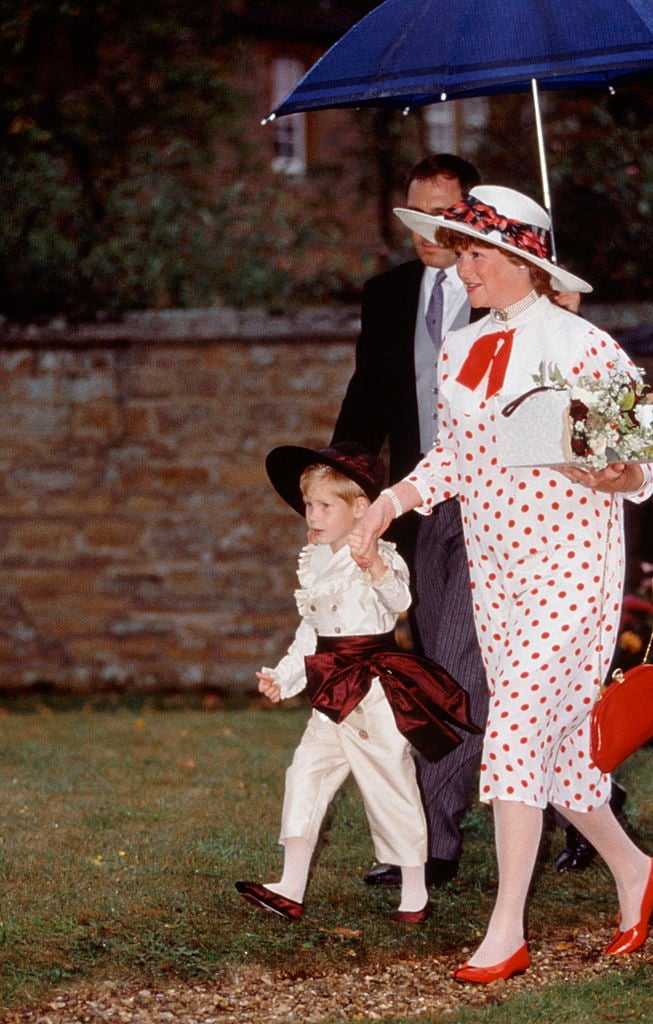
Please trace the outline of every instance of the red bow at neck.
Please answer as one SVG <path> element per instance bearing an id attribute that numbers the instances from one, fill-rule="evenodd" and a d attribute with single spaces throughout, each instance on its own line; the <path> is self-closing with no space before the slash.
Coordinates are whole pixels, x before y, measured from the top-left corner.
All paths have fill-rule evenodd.
<path id="1" fill-rule="evenodd" d="M 499 392 L 503 384 L 511 353 L 515 329 L 509 329 L 481 336 L 474 342 L 456 378 L 457 382 L 474 391 L 488 374 L 485 397 L 489 399 Z"/>

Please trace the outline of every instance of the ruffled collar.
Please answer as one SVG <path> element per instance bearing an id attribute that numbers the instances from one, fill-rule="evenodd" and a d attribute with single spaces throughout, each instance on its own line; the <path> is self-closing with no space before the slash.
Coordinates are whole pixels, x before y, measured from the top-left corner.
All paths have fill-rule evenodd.
<path id="1" fill-rule="evenodd" d="M 316 613 L 311 608 L 317 598 L 326 597 L 342 592 L 343 588 L 348 586 L 348 581 L 353 582 L 357 579 L 369 578 L 369 574 L 363 573 L 351 558 L 348 545 L 344 545 L 338 552 L 332 552 L 329 545 L 313 545 L 309 544 L 302 549 L 299 555 L 297 574 L 300 586 L 294 593 L 300 615 L 310 621 Z M 378 547 L 382 551 L 395 551 L 396 544 L 381 540 Z"/>
<path id="2" fill-rule="evenodd" d="M 343 574 L 351 573 L 352 567 L 357 568 L 351 560 L 348 545 L 343 546 L 338 552 L 332 552 L 329 545 L 309 545 L 300 551 L 297 575 L 301 587 L 295 591 L 295 597 L 300 614 L 307 619 L 311 617 L 311 605 L 317 598 L 334 594 L 341 590 L 343 585 Z"/>

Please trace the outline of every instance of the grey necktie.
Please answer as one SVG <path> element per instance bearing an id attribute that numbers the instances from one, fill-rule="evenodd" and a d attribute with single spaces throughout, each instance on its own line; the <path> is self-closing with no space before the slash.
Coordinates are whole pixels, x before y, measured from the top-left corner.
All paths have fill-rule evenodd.
<path id="1" fill-rule="evenodd" d="M 426 310 L 425 316 L 427 328 L 435 347 L 437 353 L 441 347 L 442 339 L 442 330 L 443 308 L 444 303 L 443 296 L 442 283 L 446 276 L 445 271 L 439 270 L 436 276 L 431 295 Z"/>

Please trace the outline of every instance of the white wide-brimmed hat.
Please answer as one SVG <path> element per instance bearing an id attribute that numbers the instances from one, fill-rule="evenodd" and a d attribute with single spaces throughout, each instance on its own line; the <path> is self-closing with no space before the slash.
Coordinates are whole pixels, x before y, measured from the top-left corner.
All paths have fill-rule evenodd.
<path id="1" fill-rule="evenodd" d="M 404 208 L 397 208 L 393 211 L 407 228 L 433 243 L 438 228 L 442 227 L 475 237 L 507 251 L 519 254 L 521 258 L 550 273 L 552 289 L 562 292 L 592 292 L 592 285 L 551 261 L 551 220 L 545 209 L 527 196 L 510 188 L 499 186 L 477 186 L 462 200 L 435 216 Z"/>

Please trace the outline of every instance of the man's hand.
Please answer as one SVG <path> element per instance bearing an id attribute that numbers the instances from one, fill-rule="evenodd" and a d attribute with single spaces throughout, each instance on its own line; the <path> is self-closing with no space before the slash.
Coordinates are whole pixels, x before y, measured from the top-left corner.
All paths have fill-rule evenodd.
<path id="1" fill-rule="evenodd" d="M 575 314 L 579 312 L 581 301 L 581 295 L 577 292 L 560 292 L 554 291 L 551 297 L 555 304 Z"/>
<path id="2" fill-rule="evenodd" d="M 276 703 L 280 701 L 281 695 L 281 690 L 279 685 L 274 681 L 274 677 L 263 671 L 255 673 L 259 681 L 258 690 L 268 698 L 271 702 Z"/>
<path id="3" fill-rule="evenodd" d="M 591 489 L 608 493 L 635 492 L 640 490 L 644 481 L 644 475 L 640 466 L 635 463 L 613 463 L 600 470 L 583 469 L 579 466 L 571 466 L 559 467 L 559 472 L 568 479 Z"/>

